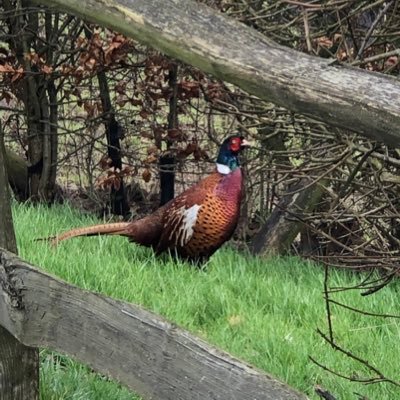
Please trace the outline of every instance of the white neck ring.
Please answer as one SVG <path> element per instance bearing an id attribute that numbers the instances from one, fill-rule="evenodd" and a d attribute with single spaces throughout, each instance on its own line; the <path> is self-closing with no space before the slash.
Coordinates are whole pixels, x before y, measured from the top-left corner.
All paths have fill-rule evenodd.
<path id="1" fill-rule="evenodd" d="M 232 172 L 230 168 L 227 165 L 216 163 L 217 171 L 221 174 L 226 175 Z"/>

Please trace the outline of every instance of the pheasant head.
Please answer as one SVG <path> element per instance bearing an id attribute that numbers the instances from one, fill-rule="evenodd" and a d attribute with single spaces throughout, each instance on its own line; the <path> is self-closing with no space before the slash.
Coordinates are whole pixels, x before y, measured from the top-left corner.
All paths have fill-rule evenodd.
<path id="1" fill-rule="evenodd" d="M 225 175 L 230 173 L 237 169 L 240 165 L 239 157 L 239 153 L 246 147 L 251 146 L 250 142 L 249 142 L 242 136 L 238 135 L 234 135 L 225 139 L 220 148 L 216 163 L 218 172 Z"/>

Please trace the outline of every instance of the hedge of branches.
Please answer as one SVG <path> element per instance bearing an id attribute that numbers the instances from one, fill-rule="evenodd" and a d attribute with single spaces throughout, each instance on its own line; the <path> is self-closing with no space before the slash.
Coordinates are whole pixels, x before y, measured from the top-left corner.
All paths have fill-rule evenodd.
<path id="1" fill-rule="evenodd" d="M 348 132 L 339 131 L 278 108 L 271 108 L 251 97 L 238 95 L 225 109 L 235 114 L 242 124 L 257 135 L 261 142 L 263 155 L 257 159 L 264 160 L 264 165 L 253 165 L 257 172 L 254 181 L 262 184 L 257 186 L 259 207 L 254 208 L 263 219 L 276 206 L 294 181 L 306 178 L 323 186 L 323 194 L 319 204 L 311 213 L 296 212 L 289 216 L 304 223 L 304 230 L 294 245 L 298 251 L 331 264 L 353 268 L 385 267 L 391 269 L 399 264 L 399 177 L 400 155 L 399 150 L 366 140 Z M 396 1 L 310 1 L 285 0 L 281 1 L 211 1 L 207 2 L 260 31 L 280 43 L 317 56 L 336 59 L 340 62 L 383 73 L 399 76 L 400 68 L 400 3 Z"/>

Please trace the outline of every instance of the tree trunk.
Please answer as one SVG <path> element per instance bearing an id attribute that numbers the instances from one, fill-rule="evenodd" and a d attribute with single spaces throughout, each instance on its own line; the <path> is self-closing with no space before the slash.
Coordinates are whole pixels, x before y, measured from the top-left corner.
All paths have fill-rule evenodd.
<path id="1" fill-rule="evenodd" d="M 288 251 L 295 238 L 299 234 L 303 227 L 302 216 L 303 215 L 312 211 L 321 199 L 323 192 L 323 183 L 310 184 L 309 179 L 303 179 L 300 183 L 290 186 L 287 194 L 279 202 L 262 228 L 254 237 L 250 246 L 250 249 L 253 254 L 281 254 Z"/>
<path id="2" fill-rule="evenodd" d="M 175 197 L 175 157 L 168 151 L 172 143 L 170 139 L 167 139 L 167 151 L 165 155 L 161 156 L 159 161 L 160 173 L 160 207 Z M 178 65 L 174 62 L 170 67 L 168 80 L 171 91 L 171 95 L 169 101 L 168 128 L 168 137 L 172 136 L 174 131 L 178 129 L 178 113 L 177 109 L 178 95 L 178 87 L 177 83 L 178 69 Z"/>
<path id="3" fill-rule="evenodd" d="M 10 0 L 4 0 L 4 7 L 9 14 L 8 23 L 10 36 L 9 43 L 16 55 L 25 72 L 25 77 L 19 84 L 17 94 L 24 104 L 27 125 L 28 161 L 28 184 L 29 196 L 32 201 L 43 201 L 47 203 L 52 203 L 54 199 L 57 155 L 57 93 L 52 76 L 44 76 L 26 55 L 35 52 L 39 54 L 46 49 L 46 56 L 48 63 L 52 63 L 52 46 L 45 44 L 40 40 L 36 40 L 39 24 L 39 14 L 32 7 L 28 1 L 14 3 Z M 46 14 L 46 39 L 50 40 L 52 32 L 58 28 L 52 25 L 52 14 Z M 30 7 L 27 13 L 24 7 Z M 55 18 L 55 23 L 59 20 Z"/>
<path id="4" fill-rule="evenodd" d="M 105 128 L 107 143 L 107 152 L 111 162 L 110 167 L 120 170 L 122 170 L 122 162 L 120 140 L 122 133 L 122 128 L 116 119 L 114 110 L 112 105 L 106 73 L 102 70 L 97 73 L 97 77 L 99 85 L 100 98 L 102 103 L 103 117 Z M 115 215 L 127 216 L 129 213 L 129 206 L 127 200 L 126 192 L 122 175 L 118 186 L 112 184 L 110 195 L 110 205 L 111 213 Z M 92 33 L 89 28 L 85 28 L 85 34 L 88 39 L 92 39 Z"/>
<path id="5" fill-rule="evenodd" d="M 38 351 L 37 349 L 25 346 L 17 340 L 4 328 L 0 325 L 0 400 L 33 400 L 38 399 L 39 377 L 39 368 Z M 6 167 L 5 150 L 2 129 L 0 125 L 0 247 L 7 249 L 15 253 L 17 252 L 17 246 L 13 227 L 7 174 Z M 0 269 L 0 274 L 7 274 L 7 269 L 3 270 Z M 3 287 L 2 290 L 7 290 L 7 287 Z"/>
<path id="6" fill-rule="evenodd" d="M 18 201 L 25 201 L 29 198 L 28 189 L 28 170 L 26 161 L 20 156 L 9 149 L 5 149 L 5 156 L 6 166 L 8 173 L 8 180 L 11 187 Z"/>
<path id="7" fill-rule="evenodd" d="M 262 34 L 223 14 L 195 1 L 186 0 L 33 0 L 38 3 L 51 5 L 123 33 L 184 62 L 188 63 L 220 79 L 236 84 L 244 90 L 263 99 L 326 123 L 358 133 L 393 146 L 398 146 L 400 139 L 400 112 L 400 83 L 393 77 L 341 65 L 335 60 L 327 60 L 301 53 L 277 44 Z"/>
<path id="8" fill-rule="evenodd" d="M 104 116 L 104 122 L 106 134 L 108 156 L 111 160 L 110 167 L 114 167 L 116 169 L 122 170 L 122 163 L 120 142 L 120 138 L 122 134 L 122 128 L 116 119 L 114 111 L 111 102 L 110 94 L 106 75 L 104 71 L 97 72 L 100 94 Z M 125 188 L 123 178 L 120 177 L 119 186 L 112 185 L 110 195 L 110 206 L 112 214 L 118 215 L 127 216 L 129 212 L 129 207 L 127 201 Z"/>
<path id="9" fill-rule="evenodd" d="M 17 245 L 13 225 L 10 201 L 10 197 L 8 179 L 6 157 L 6 153 L 4 145 L 4 133 L 0 124 L 0 246 L 9 250 L 17 254 Z"/>

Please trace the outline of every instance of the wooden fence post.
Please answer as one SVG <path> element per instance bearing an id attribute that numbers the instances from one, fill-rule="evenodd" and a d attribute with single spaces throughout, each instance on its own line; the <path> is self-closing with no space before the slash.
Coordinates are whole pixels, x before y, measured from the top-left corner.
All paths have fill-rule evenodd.
<path id="1" fill-rule="evenodd" d="M 25 346 L 16 339 L 4 328 L 0 325 L 0 400 L 37 400 L 39 392 L 39 364 L 38 349 Z M 15 253 L 17 252 L 16 240 L 13 227 L 10 200 L 9 185 L 8 183 L 5 159 L 5 152 L 2 128 L 0 124 L 0 246 Z M 7 269 L 0 269 L 0 274 L 7 274 Z M 5 290 L 5 288 L 0 287 L 0 290 Z"/>

